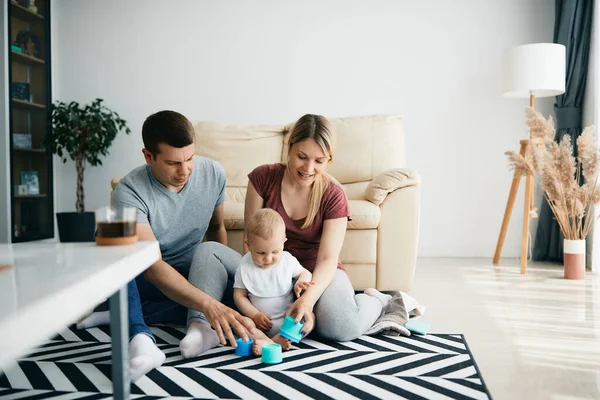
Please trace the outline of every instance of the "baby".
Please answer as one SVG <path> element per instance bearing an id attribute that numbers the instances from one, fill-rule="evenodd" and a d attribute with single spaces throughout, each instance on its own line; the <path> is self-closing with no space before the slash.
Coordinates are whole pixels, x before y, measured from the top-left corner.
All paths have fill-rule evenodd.
<path id="1" fill-rule="evenodd" d="M 297 259 L 289 253 L 283 250 L 286 237 L 284 221 L 280 215 L 272 209 L 265 208 L 257 211 L 248 223 L 245 241 L 249 251 L 243 258 L 237 270 L 234 282 L 234 301 L 237 307 L 242 314 L 252 319 L 257 328 L 253 337 L 253 353 L 261 356 L 263 344 L 276 343 L 281 345 L 283 350 L 290 350 L 291 342 L 278 334 L 286 312 L 295 300 L 295 296 L 298 297 L 313 284 L 311 273 L 300 265 Z M 293 284 L 292 278 L 297 278 L 296 285 Z"/>

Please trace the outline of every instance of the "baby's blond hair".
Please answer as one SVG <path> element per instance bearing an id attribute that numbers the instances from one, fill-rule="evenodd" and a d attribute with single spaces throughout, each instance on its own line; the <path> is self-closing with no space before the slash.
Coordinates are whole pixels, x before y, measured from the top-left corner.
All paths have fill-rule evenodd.
<path id="1" fill-rule="evenodd" d="M 255 212 L 252 216 L 247 226 L 247 235 L 249 240 L 251 235 L 255 235 L 265 240 L 268 240 L 272 238 L 278 227 L 284 226 L 284 221 L 280 214 L 274 210 L 269 208 L 262 208 Z"/>

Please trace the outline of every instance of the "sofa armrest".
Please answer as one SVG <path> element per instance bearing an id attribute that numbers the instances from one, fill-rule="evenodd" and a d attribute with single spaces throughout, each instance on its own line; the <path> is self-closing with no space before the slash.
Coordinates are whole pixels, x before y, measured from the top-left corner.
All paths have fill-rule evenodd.
<path id="1" fill-rule="evenodd" d="M 118 183 L 123 177 L 116 177 L 111 180 L 111 191 L 114 191 Z"/>
<path id="2" fill-rule="evenodd" d="M 420 185 L 413 185 L 391 192 L 380 205 L 381 217 L 378 228 L 376 282 L 378 290 L 398 290 L 406 292 L 410 291 L 413 281 L 417 257 L 419 230 L 420 206 Z"/>
<path id="3" fill-rule="evenodd" d="M 365 199 L 377 205 L 382 204 L 386 197 L 395 190 L 407 187 L 418 186 L 420 185 L 420 177 L 416 172 L 410 169 L 402 168 L 394 168 L 386 171 L 376 177 L 370 182 L 365 191 Z"/>

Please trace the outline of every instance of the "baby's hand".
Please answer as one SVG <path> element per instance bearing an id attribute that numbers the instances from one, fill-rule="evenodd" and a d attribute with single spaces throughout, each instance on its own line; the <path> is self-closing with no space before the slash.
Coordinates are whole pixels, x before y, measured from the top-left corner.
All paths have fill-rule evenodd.
<path id="1" fill-rule="evenodd" d="M 261 331 L 265 331 L 270 330 L 272 326 L 271 317 L 264 313 L 260 312 L 256 314 L 255 314 L 253 318 L 252 318 L 255 324 Z"/>
<path id="2" fill-rule="evenodd" d="M 297 281 L 294 287 L 294 291 L 298 299 L 300 296 L 302 291 L 306 291 L 310 286 L 314 285 L 314 282 L 310 281 Z"/>

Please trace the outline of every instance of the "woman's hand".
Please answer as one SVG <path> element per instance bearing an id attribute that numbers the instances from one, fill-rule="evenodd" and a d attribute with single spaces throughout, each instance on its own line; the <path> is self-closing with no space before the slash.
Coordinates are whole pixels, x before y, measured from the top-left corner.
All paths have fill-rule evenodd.
<path id="1" fill-rule="evenodd" d="M 260 329 L 262 331 L 266 331 L 272 328 L 272 320 L 270 316 L 264 313 L 260 312 L 256 314 L 255 314 L 252 319 L 256 325 L 256 327 Z"/>
<path id="2" fill-rule="evenodd" d="M 305 295 L 296 300 L 288 310 L 286 313 L 286 316 L 290 315 L 295 318 L 295 324 L 303 320 L 304 320 L 304 325 L 301 333 L 304 336 L 308 335 L 314 328 L 314 318 L 313 309 L 314 305 Z"/>
<path id="3" fill-rule="evenodd" d="M 310 286 L 314 285 L 314 282 L 308 281 L 297 281 L 294 287 L 294 291 L 297 299 L 298 298 L 300 297 L 302 292 L 307 290 Z"/>
<path id="4" fill-rule="evenodd" d="M 237 347 L 236 340 L 233 331 L 247 343 L 250 335 L 254 334 L 254 327 L 251 319 L 243 316 L 234 310 L 224 305 L 214 298 L 211 298 L 201 310 L 217 334 L 222 345 L 226 345 L 226 337 L 233 348 Z"/>

